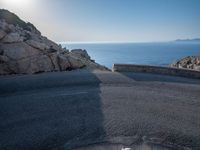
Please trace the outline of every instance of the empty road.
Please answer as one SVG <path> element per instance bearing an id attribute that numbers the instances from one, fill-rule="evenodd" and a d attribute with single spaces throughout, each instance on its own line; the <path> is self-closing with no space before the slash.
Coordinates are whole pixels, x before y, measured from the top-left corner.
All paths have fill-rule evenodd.
<path id="1" fill-rule="evenodd" d="M 104 142 L 112 142 L 118 144 L 130 145 L 142 141 L 176 145 L 189 148 L 196 150 L 200 150 L 200 80 L 152 74 L 132 73 L 119 73 L 96 71 L 92 72 L 91 71 L 77 71 L 39 74 L 35 75 L 8 76 L 0 77 L 0 150 L 27 150 L 64 149 L 68 150 L 80 147 L 86 145 Z"/>

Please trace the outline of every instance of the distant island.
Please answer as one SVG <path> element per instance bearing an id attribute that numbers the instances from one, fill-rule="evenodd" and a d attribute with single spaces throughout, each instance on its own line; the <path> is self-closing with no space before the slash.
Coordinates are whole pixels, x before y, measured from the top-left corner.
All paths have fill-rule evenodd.
<path id="1" fill-rule="evenodd" d="M 197 38 L 193 39 L 178 39 L 174 41 L 176 42 L 200 42 L 200 38 Z"/>

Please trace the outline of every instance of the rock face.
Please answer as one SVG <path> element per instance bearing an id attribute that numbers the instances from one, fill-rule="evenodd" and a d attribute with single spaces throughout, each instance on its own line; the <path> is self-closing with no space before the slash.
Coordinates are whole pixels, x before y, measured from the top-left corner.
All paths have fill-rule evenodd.
<path id="1" fill-rule="evenodd" d="M 61 46 L 57 44 L 43 36 L 41 34 L 31 23 L 26 23 L 19 18 L 14 14 L 6 10 L 0 9 L 0 75 L 15 74 L 31 74 L 43 72 L 58 71 L 65 71 L 75 69 L 85 68 L 90 69 L 94 69 L 107 70 L 107 68 L 96 63 L 91 59 L 86 50 L 79 49 L 70 51 L 62 48 Z"/>
<path id="2" fill-rule="evenodd" d="M 195 71 L 200 71 L 200 56 L 189 56 L 187 57 L 182 59 L 171 65 L 171 67 L 181 68 L 190 69 L 197 70 Z"/>

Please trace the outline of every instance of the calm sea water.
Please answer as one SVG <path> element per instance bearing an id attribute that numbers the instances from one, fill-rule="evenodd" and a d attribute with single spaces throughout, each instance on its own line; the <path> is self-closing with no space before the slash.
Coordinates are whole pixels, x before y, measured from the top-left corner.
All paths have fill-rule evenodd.
<path id="1" fill-rule="evenodd" d="M 62 44 L 62 46 L 67 48 L 68 49 L 78 49 L 76 48 L 86 49 L 89 54 L 93 60 L 94 59 L 97 62 L 110 68 L 111 68 L 114 63 L 133 64 L 139 64 L 158 65 L 165 66 L 170 64 L 181 58 L 188 56 L 196 55 L 200 55 L 200 43 L 185 43 L 171 42 L 169 43 L 105 43 L 91 43 L 93 44 L 85 43 L 68 43 Z"/>

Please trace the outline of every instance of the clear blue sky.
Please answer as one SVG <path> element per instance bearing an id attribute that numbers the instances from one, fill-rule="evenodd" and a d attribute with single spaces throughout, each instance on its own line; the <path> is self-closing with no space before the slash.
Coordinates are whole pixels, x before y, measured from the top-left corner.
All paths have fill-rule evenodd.
<path id="1" fill-rule="evenodd" d="M 200 0 L 1 0 L 1 7 L 9 9 L 19 15 L 22 19 L 34 23 L 41 31 L 45 35 L 56 41 L 129 41 L 138 42 L 161 41 L 168 41 L 176 39 L 195 38 L 200 37 Z M 17 2 L 18 1 L 19 5 L 15 4 Z M 4 1 L 11 1 L 9 3 Z M 11 4 L 12 1 L 16 1 Z"/>

